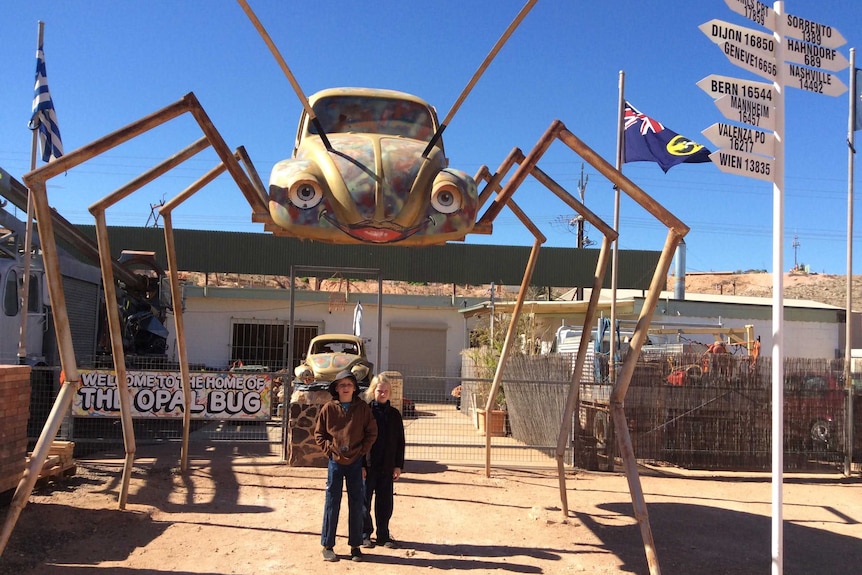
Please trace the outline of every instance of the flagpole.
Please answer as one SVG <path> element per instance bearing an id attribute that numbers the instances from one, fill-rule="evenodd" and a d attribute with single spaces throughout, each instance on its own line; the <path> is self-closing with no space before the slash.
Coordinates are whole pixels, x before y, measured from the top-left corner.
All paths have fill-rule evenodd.
<path id="1" fill-rule="evenodd" d="M 617 238 L 613 241 L 612 263 L 610 319 L 611 323 L 609 357 L 609 375 L 610 383 L 615 384 L 616 380 L 616 319 L 618 255 L 620 207 L 620 190 L 618 186 L 614 186 L 614 220 L 613 227 L 617 234 Z M 616 170 L 621 172 L 624 161 L 623 150 L 624 133 L 623 128 L 623 118 L 625 102 L 624 95 L 625 72 L 620 69 L 619 74 L 618 88 L 617 131 Z"/>
<path id="2" fill-rule="evenodd" d="M 20 297 L 22 308 L 22 316 L 19 331 L 19 342 L 17 355 L 18 365 L 26 364 L 27 353 L 26 344 L 29 302 L 29 291 L 33 226 L 33 210 L 32 195 L 28 189 L 27 209 L 24 246 L 23 278 Z M 38 130 L 32 130 L 32 136 L 30 170 L 34 170 L 36 166 Z M 44 30 L 44 21 L 38 21 L 37 42 L 37 52 L 42 45 Z"/>
<path id="3" fill-rule="evenodd" d="M 847 262 L 845 316 L 845 351 L 844 374 L 846 395 L 845 442 L 846 452 L 844 466 L 844 476 L 850 476 L 852 472 L 853 438 L 854 433 L 853 404 L 853 384 L 851 370 L 852 328 L 852 261 L 853 209 L 855 136 L 856 123 L 857 75 L 855 64 L 855 48 L 851 48 L 849 52 L 849 67 L 850 71 L 849 86 L 849 112 L 847 141 L 848 145 L 848 203 L 847 226 Z"/>

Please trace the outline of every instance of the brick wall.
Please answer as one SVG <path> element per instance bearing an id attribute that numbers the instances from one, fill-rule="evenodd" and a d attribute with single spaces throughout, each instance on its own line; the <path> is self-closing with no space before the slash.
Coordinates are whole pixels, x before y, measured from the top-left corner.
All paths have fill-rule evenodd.
<path id="1" fill-rule="evenodd" d="M 30 366 L 0 365 L 0 493 L 13 489 L 17 486 L 24 472 L 27 449 L 27 424 L 29 416 L 30 398 Z"/>

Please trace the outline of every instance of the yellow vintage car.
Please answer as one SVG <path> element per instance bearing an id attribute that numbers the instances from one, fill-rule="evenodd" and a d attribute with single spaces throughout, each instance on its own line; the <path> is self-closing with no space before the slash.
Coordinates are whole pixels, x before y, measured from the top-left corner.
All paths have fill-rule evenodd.
<path id="1" fill-rule="evenodd" d="M 433 107 L 420 98 L 399 91 L 362 88 L 335 88 L 318 92 L 308 99 L 313 115 L 304 109 L 299 125 L 292 158 L 277 163 L 272 170 L 269 185 L 269 210 L 275 225 L 267 224 L 267 230 L 277 234 L 333 243 L 370 243 L 409 246 L 436 245 L 451 240 L 460 240 L 473 229 L 478 208 L 477 186 L 473 178 L 464 172 L 449 168 L 440 136 L 442 130 Z"/>
<path id="2" fill-rule="evenodd" d="M 344 370 L 350 370 L 356 378 L 360 388 L 367 388 L 373 375 L 373 363 L 368 361 L 364 342 L 361 337 L 347 334 L 326 334 L 315 337 L 311 340 L 308 351 L 301 364 L 294 369 L 295 378 L 293 384 L 294 390 L 325 390 L 338 373 Z"/>

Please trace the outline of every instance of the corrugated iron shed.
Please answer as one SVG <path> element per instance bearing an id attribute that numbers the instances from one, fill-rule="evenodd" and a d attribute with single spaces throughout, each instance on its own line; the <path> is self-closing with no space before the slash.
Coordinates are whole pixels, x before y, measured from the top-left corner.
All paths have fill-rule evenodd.
<path id="1" fill-rule="evenodd" d="M 291 266 L 317 266 L 380 269 L 384 280 L 430 283 L 517 285 L 521 283 L 530 251 L 530 247 L 463 244 L 411 248 L 383 245 L 345 245 L 314 242 L 257 233 L 190 230 L 174 230 L 179 267 L 183 271 L 275 275 L 290 276 Z M 591 286 L 599 250 L 587 249 L 544 247 L 540 252 L 532 284 L 539 286 L 568 287 Z M 164 231 L 158 228 L 109 227 L 109 239 L 114 259 L 124 249 L 156 252 L 160 265 L 166 266 Z M 618 285 L 619 289 L 647 289 L 661 252 L 642 250 L 619 250 Z M 79 230 L 95 239 L 95 226 L 79 224 Z M 608 269 L 604 286 L 610 287 L 611 275 Z"/>

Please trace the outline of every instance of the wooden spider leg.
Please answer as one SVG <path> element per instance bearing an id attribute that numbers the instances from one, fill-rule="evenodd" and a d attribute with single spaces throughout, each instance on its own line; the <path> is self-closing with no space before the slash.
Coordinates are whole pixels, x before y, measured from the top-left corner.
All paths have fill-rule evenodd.
<path id="1" fill-rule="evenodd" d="M 222 162 L 208 172 L 187 188 L 162 206 L 159 211 L 164 221 L 164 230 L 167 260 L 167 268 L 171 271 L 170 276 L 171 302 L 182 302 L 182 294 L 179 283 L 178 266 L 171 212 L 201 189 L 218 177 L 227 169 L 226 165 Z M 190 383 L 190 373 L 184 327 L 183 305 L 174 305 L 174 322 L 183 393 L 183 429 L 180 466 L 182 472 L 186 472 L 188 468 L 191 407 L 192 393 Z M 255 177 L 262 188 L 262 183 L 244 148 L 240 147 L 233 156 L 245 164 L 246 168 L 254 181 Z"/>
<path id="2" fill-rule="evenodd" d="M 57 222 L 62 238 L 80 242 L 81 238 L 69 232 L 64 220 L 51 209 L 47 195 L 46 181 L 183 114 L 190 113 L 195 119 L 204 137 L 89 208 L 97 220 L 98 250 L 107 302 L 116 302 L 114 276 L 135 280 L 119 263 L 111 260 L 103 211 L 110 205 L 209 146 L 213 148 L 250 204 L 255 221 L 265 221 L 267 217 L 267 195 L 258 175 L 243 152 L 240 156 L 250 173 L 245 171 L 213 125 L 193 93 L 189 93 L 176 102 L 125 127 L 50 162 L 24 175 L 23 180 L 32 193 L 43 252 L 43 260 L 58 343 L 58 351 L 65 380 L 34 449 L 29 465 L 15 491 L 0 536 L 0 555 L 4 550 L 21 511 L 26 505 L 42 467 L 47 459 L 50 445 L 73 401 L 80 377 L 74 351 L 58 256 L 54 223 Z M 125 376 L 125 364 L 116 305 L 108 305 L 108 314 L 119 394 L 126 452 L 119 508 L 125 508 L 135 448 Z"/>
<path id="3" fill-rule="evenodd" d="M 618 434 L 617 439 L 632 497 L 635 515 L 640 527 L 651 575 L 658 575 L 660 571 L 626 419 L 623 404 L 640 351 L 647 337 L 649 326 L 668 273 L 673 254 L 689 228 L 672 214 L 570 132 L 561 121 L 555 119 L 532 150 L 523 160 L 509 182 L 501 189 L 475 226 L 481 230 L 490 229 L 493 221 L 505 205 L 513 205 L 510 198 L 529 173 L 534 176 L 604 233 L 604 239 L 598 260 L 594 283 L 582 333 L 590 333 L 609 258 L 611 244 L 618 234 L 537 168 L 536 164 L 555 140 L 559 139 L 630 197 L 668 227 L 668 235 L 630 343 L 630 351 L 617 376 L 611 398 L 611 411 Z M 588 338 L 581 338 L 574 371 L 558 440 L 557 453 L 562 507 L 567 517 L 568 511 L 562 459 L 574 412 L 579 406 L 579 387 Z M 498 388 L 508 347 L 504 344 L 503 354 L 500 359 L 491 392 L 491 398 Z M 514 308 L 510 328 L 517 323 L 522 296 L 519 292 L 519 301 Z M 534 262 L 530 261 L 524 280 L 526 284 Z M 497 189 L 492 175 L 487 188 Z M 486 475 L 489 475 L 490 458 L 486 455 Z M 490 439 L 486 437 L 486 450 L 490 452 Z M 507 345 L 511 334 L 507 333 Z"/>
<path id="4" fill-rule="evenodd" d="M 563 142 L 606 177 L 617 187 L 668 227 L 668 235 L 652 279 L 630 342 L 630 350 L 617 376 L 611 398 L 611 411 L 617 435 L 617 442 L 621 453 L 635 513 L 642 535 L 647 562 L 652 575 L 660 575 L 660 569 L 651 530 L 623 405 L 624 400 L 642 347 L 648 336 L 649 326 L 666 279 L 676 248 L 689 230 L 687 226 L 625 176 L 597 154 L 577 137 L 565 128 L 562 122 L 555 121 L 548 130 L 558 135 Z M 563 425 L 572 417 L 572 412 L 566 410 Z M 566 480 L 561 476 L 561 484 Z"/>
<path id="5" fill-rule="evenodd" d="M 513 148 L 497 169 L 495 173 L 491 174 L 487 166 L 481 166 L 474 178 L 477 182 L 482 181 L 487 182 L 479 196 L 478 209 L 480 211 L 492 194 L 497 193 L 501 190 L 501 184 L 503 180 L 513 166 L 524 161 L 525 158 L 523 152 L 518 148 Z M 482 230 L 477 233 L 485 233 Z"/>

